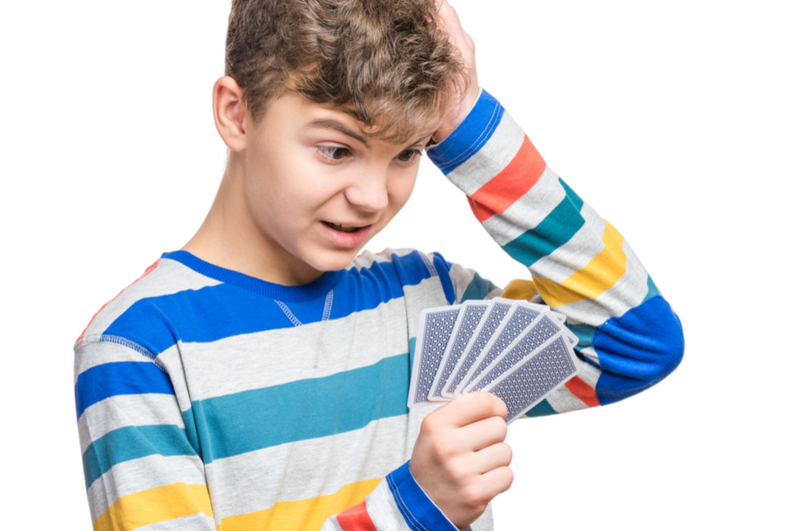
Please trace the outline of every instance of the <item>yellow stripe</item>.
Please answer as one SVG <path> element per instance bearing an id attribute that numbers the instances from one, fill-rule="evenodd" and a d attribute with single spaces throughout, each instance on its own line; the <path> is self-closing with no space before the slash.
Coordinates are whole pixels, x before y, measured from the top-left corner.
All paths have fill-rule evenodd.
<path id="1" fill-rule="evenodd" d="M 93 525 L 94 531 L 126 531 L 133 530 L 139 527 L 203 512 L 207 517 L 214 518 L 209 495 L 205 485 L 187 485 L 183 483 L 176 483 L 124 496 L 120 498 L 110 506 L 106 512 L 99 516 Z"/>
<path id="2" fill-rule="evenodd" d="M 559 284 L 547 279 L 534 278 L 535 284 L 545 301 L 551 306 L 555 307 L 576 302 L 585 298 L 594 299 L 612 287 L 626 272 L 627 257 L 623 250 L 623 238 L 612 225 L 605 221 L 605 229 L 602 241 L 604 245 L 604 249 L 584 267 Z"/>
<path id="3" fill-rule="evenodd" d="M 529 300 L 536 295 L 537 291 L 532 281 L 524 279 L 514 279 L 509 282 L 500 296 L 504 298 L 518 300 Z"/>
<path id="4" fill-rule="evenodd" d="M 372 492 L 381 480 L 376 479 L 347 484 L 334 494 L 301 500 L 277 503 L 273 508 L 237 516 L 223 518 L 219 531 L 246 531 L 254 529 L 278 529 L 308 531 L 320 530 L 323 524 L 328 518 L 362 502 L 368 494 Z"/>

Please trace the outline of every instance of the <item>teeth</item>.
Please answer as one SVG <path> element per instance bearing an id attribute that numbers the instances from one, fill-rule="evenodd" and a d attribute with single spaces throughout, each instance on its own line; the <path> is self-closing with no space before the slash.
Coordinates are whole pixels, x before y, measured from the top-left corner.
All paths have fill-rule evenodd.
<path id="1" fill-rule="evenodd" d="M 355 232 L 360 229 L 357 227 L 346 226 L 329 222 L 326 222 L 327 225 L 336 230 L 342 232 L 349 233 Z"/>

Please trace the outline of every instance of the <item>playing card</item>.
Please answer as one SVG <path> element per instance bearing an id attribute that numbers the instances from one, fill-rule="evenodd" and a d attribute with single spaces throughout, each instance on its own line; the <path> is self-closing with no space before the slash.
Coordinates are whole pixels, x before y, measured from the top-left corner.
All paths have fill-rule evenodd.
<path id="1" fill-rule="evenodd" d="M 577 345 L 579 338 L 569 329 L 565 325 L 566 319 L 566 315 L 553 311 L 549 311 L 549 314 L 555 318 L 562 326 L 562 328 L 565 333 L 567 340 L 572 347 Z"/>
<path id="2" fill-rule="evenodd" d="M 525 359 L 517 366 L 502 375 L 482 390 L 489 392 L 502 399 L 508 407 L 507 423 L 511 423 L 525 413 L 542 400 L 554 390 L 574 376 L 577 372 L 573 357 L 573 351 L 567 345 L 565 337 L 561 334 L 535 354 Z"/>
<path id="3" fill-rule="evenodd" d="M 521 363 L 526 358 L 530 356 L 538 349 L 555 336 L 564 334 L 555 318 L 547 312 L 537 318 L 530 327 L 524 329 L 514 342 L 505 349 L 483 373 L 466 388 L 464 392 L 475 392 L 483 389 L 502 375 Z"/>
<path id="4" fill-rule="evenodd" d="M 470 370 L 461 382 L 462 394 L 469 392 L 468 388 L 488 367 L 521 333 L 525 331 L 542 312 L 547 313 L 547 309 L 530 307 L 521 301 L 517 301 L 511 308 L 480 354 Z"/>
<path id="5" fill-rule="evenodd" d="M 408 408 L 427 402 L 429 394 L 459 312 L 460 306 L 426 309 L 421 312 L 414 354 L 408 400 Z"/>
<path id="6" fill-rule="evenodd" d="M 459 360 L 482 318 L 491 304 L 487 301 L 466 301 L 462 305 L 452 332 L 451 338 L 444 353 L 440 368 L 432 385 L 428 400 L 448 400 L 453 397 L 450 393 L 445 394 L 443 390 L 452 374 Z"/>
<path id="7" fill-rule="evenodd" d="M 460 396 L 460 384 L 500 324 L 502 320 L 516 301 L 498 298 L 492 300 L 486 313 L 479 324 L 457 364 L 452 377 L 443 390 L 442 394 L 448 393 L 455 397 Z"/>

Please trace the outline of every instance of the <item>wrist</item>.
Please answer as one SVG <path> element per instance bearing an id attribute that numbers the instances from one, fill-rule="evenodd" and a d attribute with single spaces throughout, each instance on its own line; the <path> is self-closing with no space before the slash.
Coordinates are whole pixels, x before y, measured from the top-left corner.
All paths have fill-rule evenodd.
<path id="1" fill-rule="evenodd" d="M 415 531 L 426 529 L 445 531 L 454 531 L 459 530 L 430 498 L 416 481 L 410 470 L 410 461 L 391 473 L 386 478 L 391 492 L 400 511 L 409 528 Z M 468 526 L 462 529 L 469 529 Z"/>
<path id="2" fill-rule="evenodd" d="M 468 91 L 467 94 L 457 106 L 453 113 L 454 118 L 445 121 L 436 132 L 432 135 L 431 140 L 434 145 L 442 142 L 454 132 L 465 120 L 477 103 L 482 91 L 477 85 L 475 90 Z"/>

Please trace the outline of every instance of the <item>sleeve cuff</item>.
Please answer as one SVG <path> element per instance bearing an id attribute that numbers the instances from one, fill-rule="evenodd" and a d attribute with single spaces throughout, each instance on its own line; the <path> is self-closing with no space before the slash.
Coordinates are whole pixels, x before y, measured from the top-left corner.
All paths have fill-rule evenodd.
<path id="1" fill-rule="evenodd" d="M 433 502 L 416 482 L 409 469 L 409 461 L 391 473 L 386 478 L 391 493 L 400 512 L 409 528 L 414 531 L 426 531 L 430 530 L 449 531 L 458 531 L 458 529 L 442 512 Z"/>
<path id="2" fill-rule="evenodd" d="M 446 138 L 440 143 L 433 146 L 427 150 L 427 154 L 434 164 L 446 175 L 465 162 L 487 142 L 500 122 L 504 109 L 495 98 L 485 90 L 481 90 L 480 95 L 475 105 L 461 124 Z"/>

